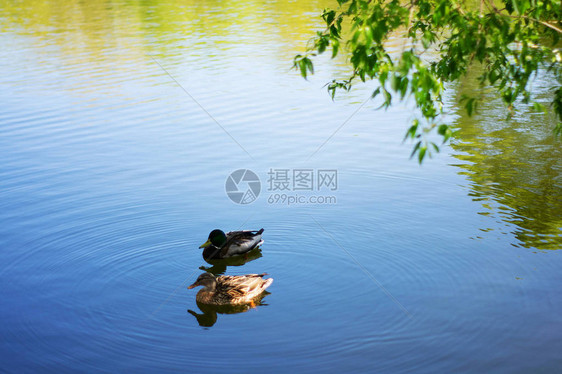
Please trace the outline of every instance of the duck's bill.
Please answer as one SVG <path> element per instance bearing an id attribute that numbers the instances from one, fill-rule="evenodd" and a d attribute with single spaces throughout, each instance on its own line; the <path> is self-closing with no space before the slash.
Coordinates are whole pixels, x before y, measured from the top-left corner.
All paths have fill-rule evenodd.
<path id="1" fill-rule="evenodd" d="M 196 287 L 197 286 L 198 286 L 197 282 L 195 283 L 194 283 L 187 287 L 188 289 L 192 289 Z"/>
<path id="2" fill-rule="evenodd" d="M 205 248 L 209 246 L 210 244 L 211 246 L 211 242 L 210 239 L 208 240 L 198 248 L 202 249 L 200 248 Z"/>

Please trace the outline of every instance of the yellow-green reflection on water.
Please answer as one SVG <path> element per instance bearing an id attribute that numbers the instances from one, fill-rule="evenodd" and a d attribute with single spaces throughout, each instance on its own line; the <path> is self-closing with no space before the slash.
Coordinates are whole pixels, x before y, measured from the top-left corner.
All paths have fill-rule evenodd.
<path id="1" fill-rule="evenodd" d="M 554 250 L 562 248 L 562 152 L 561 141 L 554 136 L 552 131 L 556 123 L 556 119 L 552 113 L 538 113 L 532 110 L 530 106 L 519 106 L 511 119 L 506 118 L 507 111 L 500 99 L 496 97 L 490 89 L 481 89 L 475 82 L 475 76 L 471 76 L 463 82 L 462 90 L 457 94 L 482 95 L 483 99 L 479 108 L 479 114 L 469 118 L 463 110 L 456 111 L 459 116 L 455 124 L 459 129 L 457 140 L 452 143 L 452 147 L 456 152 L 452 155 L 463 162 L 459 166 L 470 181 L 471 193 L 473 200 L 482 202 L 482 215 L 489 215 L 491 219 L 498 220 L 513 225 L 511 229 L 502 229 L 513 232 L 522 247 Z M 538 77 L 534 85 L 536 99 L 548 107 L 550 97 L 552 77 Z M 478 69 L 474 68 L 473 74 L 477 75 Z M 481 231 L 491 231 L 483 227 Z"/>
<path id="2" fill-rule="evenodd" d="M 138 44 L 138 39 L 146 38 L 146 44 L 150 43 L 150 37 L 167 36 L 157 39 L 159 48 L 165 47 L 174 48 L 173 44 L 191 37 L 201 37 L 200 43 L 212 42 L 226 47 L 226 43 L 221 43 L 220 36 L 258 40 L 275 36 L 278 42 L 282 42 L 285 53 L 303 49 L 302 41 L 311 37 L 314 27 L 320 25 L 318 16 L 322 9 L 329 6 L 335 6 L 336 1 L 286 1 L 282 2 L 260 1 L 189 1 L 171 0 L 163 2 L 157 1 L 92 1 L 86 2 L 74 0 L 55 2 L 47 0 L 34 0 L 30 1 L 9 1 L 2 6 L 3 13 L 0 24 L 0 30 L 5 32 L 14 25 L 19 25 L 23 34 L 39 37 L 48 43 L 57 45 L 67 52 L 79 51 L 87 48 L 92 56 L 99 58 L 98 53 L 114 47 L 132 47 L 136 45 L 141 49 L 147 46 Z M 256 24 L 271 24 L 266 35 L 261 28 L 253 35 Z M 128 37 L 134 42 L 128 44 Z M 291 51 L 287 52 L 287 45 Z"/>

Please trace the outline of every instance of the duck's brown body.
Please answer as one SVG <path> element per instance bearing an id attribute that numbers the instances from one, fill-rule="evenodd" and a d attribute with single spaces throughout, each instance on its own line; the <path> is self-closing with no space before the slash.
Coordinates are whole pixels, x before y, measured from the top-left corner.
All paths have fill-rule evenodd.
<path id="1" fill-rule="evenodd" d="M 266 273 L 260 274 L 252 274 L 237 276 L 222 276 L 216 277 L 209 273 L 204 273 L 200 275 L 195 283 L 188 287 L 190 289 L 199 286 L 205 287 L 197 293 L 196 300 L 201 303 L 216 305 L 239 304 L 249 303 L 264 292 L 266 288 L 270 286 L 273 281 L 273 278 L 263 279 Z"/>

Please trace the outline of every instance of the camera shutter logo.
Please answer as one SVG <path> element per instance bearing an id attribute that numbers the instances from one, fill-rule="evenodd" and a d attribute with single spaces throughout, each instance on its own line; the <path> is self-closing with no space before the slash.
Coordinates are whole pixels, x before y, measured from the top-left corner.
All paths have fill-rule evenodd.
<path id="1" fill-rule="evenodd" d="M 255 201 L 259 196 L 261 189 L 261 183 L 259 177 L 252 171 L 248 169 L 238 169 L 230 174 L 227 179 L 225 185 L 225 190 L 228 196 L 234 203 L 241 204 L 249 204 Z"/>

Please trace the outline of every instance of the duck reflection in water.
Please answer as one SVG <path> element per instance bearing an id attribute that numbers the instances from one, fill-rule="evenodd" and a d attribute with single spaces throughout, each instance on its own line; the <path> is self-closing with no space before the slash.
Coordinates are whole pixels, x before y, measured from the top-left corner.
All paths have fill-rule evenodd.
<path id="1" fill-rule="evenodd" d="M 212 327 L 217 322 L 218 314 L 234 314 L 243 313 L 255 308 L 268 305 L 262 302 L 262 299 L 266 296 L 270 294 L 270 292 L 264 291 L 260 296 L 254 299 L 251 303 L 239 305 L 211 305 L 197 302 L 198 307 L 202 313 L 198 313 L 190 309 L 187 312 L 195 317 L 199 325 L 203 327 Z"/>
<path id="2" fill-rule="evenodd" d="M 261 248 L 256 248 L 246 254 L 229 258 L 222 259 L 206 260 L 206 261 L 213 266 L 209 267 L 201 266 L 199 269 L 206 271 L 215 275 L 220 275 L 225 273 L 228 266 L 241 266 L 247 263 L 262 257 Z"/>

